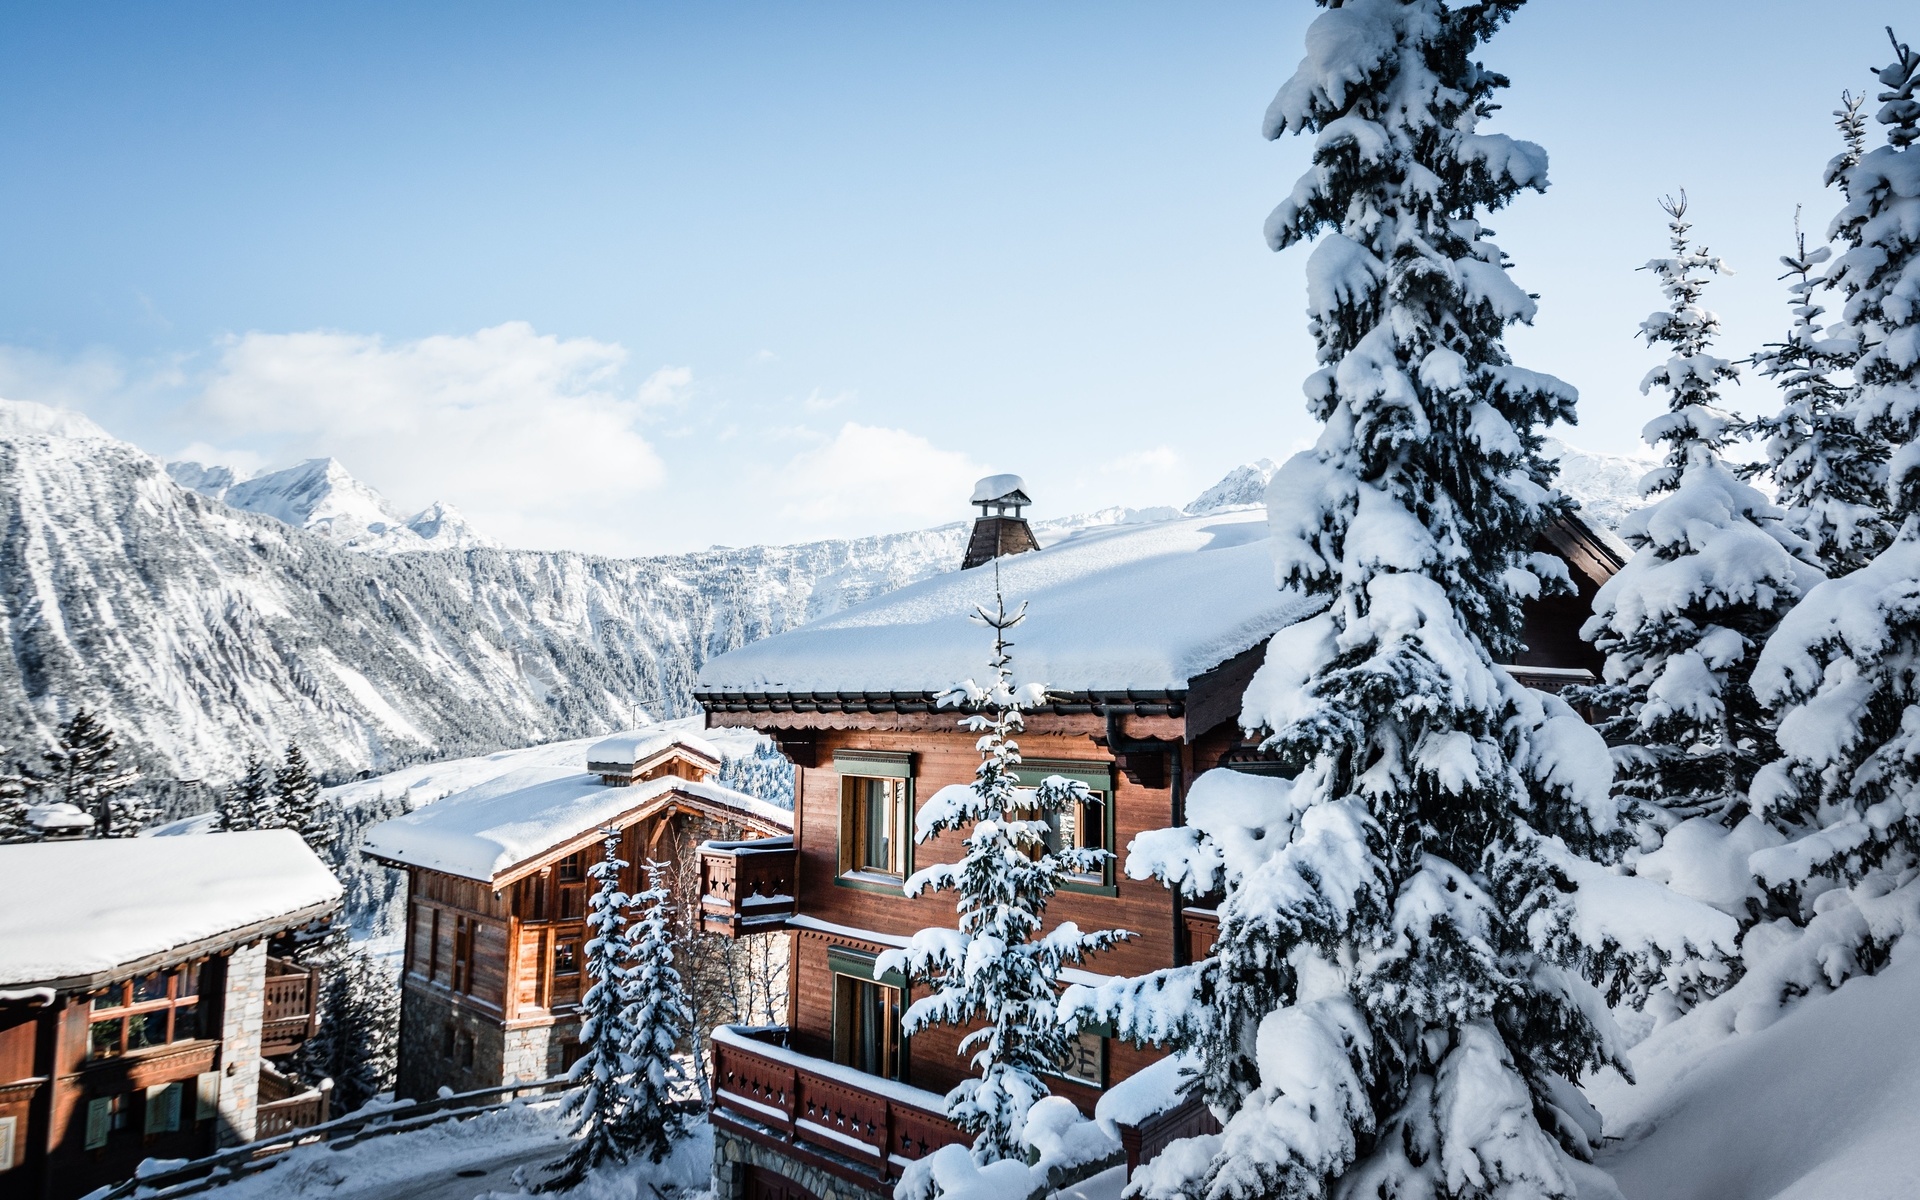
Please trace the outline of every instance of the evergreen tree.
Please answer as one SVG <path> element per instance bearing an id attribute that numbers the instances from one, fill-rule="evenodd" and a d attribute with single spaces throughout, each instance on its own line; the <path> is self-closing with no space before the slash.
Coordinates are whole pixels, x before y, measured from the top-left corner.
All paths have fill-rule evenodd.
<path id="1" fill-rule="evenodd" d="M 631 1037 L 628 1048 L 631 1077 L 623 1093 L 625 1141 L 633 1153 L 644 1153 L 650 1162 L 661 1162 L 685 1128 L 685 1118 L 673 1109 L 674 1092 L 686 1090 L 687 1080 L 674 1052 L 693 1025 L 682 978 L 675 966 L 676 940 L 673 929 L 674 910 L 662 863 L 647 862 L 648 889 L 631 899 L 640 914 L 633 927 L 633 966 L 626 985 Z"/>
<path id="2" fill-rule="evenodd" d="M 32 780 L 27 776 L 0 769 L 0 844 L 34 841 L 36 836 L 26 820 L 27 799 L 30 793 Z"/>
<path id="3" fill-rule="evenodd" d="M 302 1046 L 296 1069 L 307 1080 L 334 1079 L 333 1104 L 340 1114 L 351 1112 L 393 1088 L 396 1075 L 400 997 L 397 981 L 365 950 L 346 953 L 326 964 L 318 1031 Z"/>
<path id="4" fill-rule="evenodd" d="M 216 812 L 217 828 L 222 831 L 240 831 L 279 828 L 282 822 L 269 770 L 259 753 L 249 752 L 242 774 L 222 791 Z"/>
<path id="5" fill-rule="evenodd" d="M 1763 469 L 1774 480 L 1777 502 L 1786 510 L 1785 525 L 1808 544 L 1812 556 L 1835 579 L 1857 570 L 1887 546 L 1894 529 L 1886 510 L 1887 439 L 1861 426 L 1852 407 L 1849 388 L 1835 378 L 1850 371 L 1859 355 L 1859 339 L 1844 323 L 1828 328 L 1821 323 L 1826 311 L 1818 298 L 1830 282 L 1816 272 L 1832 257 L 1829 245 L 1809 250 L 1796 213 L 1796 253 L 1783 257 L 1794 319 L 1786 341 L 1770 345 L 1753 359 L 1763 374 L 1776 381 L 1784 396 L 1779 412 L 1752 422 L 1751 431 L 1765 438 L 1766 460 L 1745 470 L 1750 475 Z M 1864 153 L 1865 119 L 1860 110 L 1864 98 L 1842 93 L 1842 107 L 1834 113 L 1845 146 L 1824 172 L 1827 183 L 1846 189 L 1848 174 Z"/>
<path id="6" fill-rule="evenodd" d="M 154 811 L 128 789 L 139 777 L 137 770 L 122 768 L 116 758 L 117 743 L 112 731 L 84 707 L 58 728 L 56 749 L 43 753 L 45 768 L 38 782 L 53 797 L 77 807 L 96 818 L 92 836 L 114 838 L 135 836 L 152 816 Z"/>
<path id="7" fill-rule="evenodd" d="M 1313 164 L 1266 226 L 1276 250 L 1321 236 L 1307 264 L 1309 318 L 1321 365 L 1304 390 L 1324 430 L 1315 448 L 1289 459 L 1268 490 L 1278 583 L 1320 601 L 1321 612 L 1274 635 L 1240 717 L 1295 775 L 1288 779 L 1209 771 L 1190 790 L 1186 826 L 1136 837 L 1126 867 L 1199 895 L 1220 888 L 1218 940 L 1207 960 L 1104 988 L 1068 991 L 1067 1006 L 1113 1020 L 1124 1037 L 1189 1047 L 1200 1060 L 1196 1086 L 1225 1125 L 1223 1135 L 1157 1159 L 1133 1177 L 1143 1197 L 1571 1197 L 1576 1189 L 1565 1154 L 1588 1156 L 1599 1123 L 1573 1082 L 1586 1070 L 1622 1061 L 1602 997 L 1574 970 L 1642 947 L 1588 882 L 1657 894 L 1655 883 L 1610 874 L 1594 860 L 1618 846 L 1624 825 L 1603 741 L 1563 701 L 1521 687 L 1498 665 L 1518 652 L 1523 601 L 1569 585 L 1564 565 L 1530 548 L 1569 503 L 1554 491 L 1541 428 L 1574 415 L 1570 386 L 1510 364 L 1503 331 L 1536 311 L 1478 217 L 1546 184 L 1541 148 L 1477 129 L 1506 81 L 1472 56 L 1520 7 L 1515 1 L 1348 0 L 1313 21 L 1304 60 L 1267 111 L 1267 135 L 1314 132 Z M 1732 927 L 1726 916 L 1680 902 L 1692 924 L 1660 920 L 1665 948 Z"/>
<path id="8" fill-rule="evenodd" d="M 1727 271 L 1721 260 L 1690 242 L 1685 195 L 1662 202 L 1670 218 L 1671 256 L 1649 262 L 1670 305 L 1642 322 L 1641 333 L 1650 346 L 1669 346 L 1671 355 L 1644 378 L 1642 391 L 1665 390 L 1668 410 L 1645 426 L 1646 441 L 1665 448 L 1664 463 L 1643 481 L 1642 492 L 1662 498 L 1624 520 L 1619 532 L 1637 551 L 1626 567 L 1601 588 L 1582 634 L 1607 655 L 1602 684 L 1585 695 L 1606 717 L 1600 728 L 1616 747 L 1616 786 L 1663 830 L 1689 818 L 1706 817 L 1730 828 L 1746 815 L 1748 790 L 1759 767 L 1777 756 L 1772 719 L 1752 694 L 1751 675 L 1760 647 L 1793 602 L 1821 575 L 1794 555 L 1805 545 L 1781 524 L 1781 511 L 1736 477 L 1720 455 L 1740 423 L 1719 406 L 1718 386 L 1738 378 L 1734 365 L 1709 353 L 1720 320 L 1699 302 L 1710 277 Z"/>
<path id="9" fill-rule="evenodd" d="M 1052 776 L 1030 791 L 1017 786 L 1022 710 L 1045 697 L 1043 684 L 1015 685 L 1006 633 L 1024 618 L 1025 607 L 1009 615 L 996 580 L 996 609 L 977 609 L 974 617 L 994 631 L 991 680 L 984 688 L 969 679 L 941 697 L 941 705 L 965 707 L 962 727 L 978 734 L 982 760 L 971 785 L 943 787 L 916 815 L 916 842 L 950 831 L 965 833 L 961 861 L 920 869 L 905 884 L 907 897 L 941 889 L 957 892 L 958 929 L 935 927 L 919 931 L 906 949 L 881 954 L 876 971 L 899 971 L 936 989 L 907 1009 L 901 1031 L 908 1038 L 930 1025 L 974 1026 L 959 1043 L 977 1073 L 947 1093 L 947 1117 L 974 1136 L 971 1155 L 980 1164 L 1025 1157 L 1026 1112 L 1049 1091 L 1040 1075 L 1061 1068 L 1073 1047 L 1073 1033 L 1058 1017 L 1061 970 L 1132 935 L 1113 931 L 1083 934 L 1072 921 L 1040 934 L 1046 905 L 1072 873 L 1100 870 L 1107 851 L 1048 846 L 1049 819 L 1090 798 L 1085 784 Z"/>
<path id="10" fill-rule="evenodd" d="M 291 741 L 287 744 L 282 765 L 275 771 L 272 783 L 272 799 L 278 826 L 296 830 L 315 853 L 324 860 L 331 861 L 335 834 L 334 824 L 321 801 L 321 787 L 311 774 L 307 760 L 297 744 Z"/>
<path id="11" fill-rule="evenodd" d="M 569 1075 L 576 1084 L 563 1113 L 576 1118 L 574 1149 L 552 1166 L 556 1173 L 539 1184 L 538 1191 L 571 1189 L 584 1179 L 589 1171 L 604 1164 L 627 1162 L 633 1150 L 629 1097 L 638 1032 L 633 1023 L 632 986 L 635 975 L 635 951 L 626 931 L 632 899 L 620 888 L 619 877 L 628 864 L 619 857 L 620 831 L 607 829 L 602 859 L 587 870 L 599 886 L 589 899 L 585 922 L 591 934 L 584 948 L 590 985 L 580 1002 L 582 1055 Z"/>
<path id="12" fill-rule="evenodd" d="M 1850 406 L 1863 426 L 1897 443 L 1888 461 L 1890 507 L 1901 527 L 1889 545 L 1866 566 L 1816 588 L 1787 616 L 1761 656 L 1754 684 L 1762 699 L 1783 707 L 1778 740 L 1787 758 L 1763 771 L 1753 787 L 1753 801 L 1791 838 L 1787 844 L 1755 853 L 1751 861 L 1758 876 L 1801 920 L 1814 921 L 1816 895 L 1822 915 L 1868 905 L 1885 912 L 1884 895 L 1905 885 L 1920 862 L 1920 617 L 1911 598 L 1920 591 L 1920 311 L 1912 283 L 1920 274 L 1920 81 L 1920 56 L 1889 32 L 1895 60 L 1878 73 L 1885 145 L 1836 159 L 1832 172 L 1847 200 L 1832 224 L 1832 237 L 1846 245 L 1827 276 L 1844 300 L 1841 318 L 1862 347 L 1853 368 Z M 1838 944 L 1823 953 L 1829 983 L 1877 964 L 1896 931 L 1875 919 L 1839 920 L 1827 920 Z"/>

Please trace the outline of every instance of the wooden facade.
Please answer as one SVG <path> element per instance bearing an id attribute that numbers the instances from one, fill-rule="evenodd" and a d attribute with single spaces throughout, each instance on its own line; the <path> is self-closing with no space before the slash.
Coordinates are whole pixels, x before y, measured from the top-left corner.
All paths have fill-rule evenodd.
<path id="1" fill-rule="evenodd" d="M 586 871 L 604 854 L 602 824 L 561 834 L 550 848 L 503 866 L 485 881 L 370 854 L 407 870 L 408 894 L 397 1093 L 404 1098 L 429 1098 L 444 1086 L 460 1091 L 557 1076 L 579 1055 L 579 1002 L 588 983 L 585 973 L 586 908 L 593 882 Z M 730 807 L 699 791 L 672 787 L 637 798 L 635 805 L 605 823 L 620 832 L 620 856 L 627 864 L 619 885 L 630 894 L 646 889 L 645 863 L 652 860 L 674 865 L 695 860 L 694 848 L 703 841 L 786 834 L 786 827 L 752 811 Z M 663 754 L 638 773 L 608 762 L 588 764 L 613 789 L 664 778 L 701 782 L 719 762 L 699 753 Z M 679 886 L 671 869 L 668 886 Z"/>
<path id="2" fill-rule="evenodd" d="M 295 1052 L 312 1026 L 313 977 L 307 970 L 268 956 L 265 937 L 256 933 L 245 945 L 149 961 L 128 977 L 66 989 L 15 990 L 0 1000 L 0 1196 L 22 1200 L 63 1200 L 126 1179 L 144 1158 L 192 1158 L 261 1135 L 261 1122 L 311 1123 L 293 1112 L 310 1102 L 325 1104 L 320 1092 L 261 1094 L 254 1080 L 278 1077 L 261 1059 L 265 1047 L 283 1055 Z M 303 1011 L 293 1011 L 292 996 L 282 996 L 272 1010 L 282 1025 L 274 1043 L 262 1039 L 265 1017 L 248 1002 L 268 991 L 268 968 L 279 965 L 278 979 L 297 981 Z"/>
<path id="3" fill-rule="evenodd" d="M 832 1065 L 843 1089 L 848 1068 L 888 1079 L 871 1086 L 896 1100 L 859 1109 L 890 1116 L 903 1102 L 889 1088 L 906 1084 L 938 1113 L 937 1098 L 969 1073 L 957 1047 L 965 1030 L 936 1027 L 908 1039 L 871 1031 L 871 1022 L 897 1018 L 924 990 L 898 978 L 873 978 L 872 959 L 925 927 L 953 924 L 954 897 L 944 892 L 906 899 L 900 881 L 915 868 L 957 860 L 963 850 L 957 833 L 878 853 L 875 839 L 908 836 L 918 803 L 944 786 L 971 783 L 979 761 L 975 736 L 921 693 L 752 693 L 717 691 L 700 695 L 711 726 L 750 727 L 773 736 L 796 766 L 796 812 L 791 850 L 755 865 L 768 882 L 751 887 L 741 863 L 711 864 L 730 888 L 707 893 L 711 928 L 765 928 L 780 910 L 792 945 L 787 1029 L 753 1035 L 780 1048 L 763 1050 L 740 1036 L 715 1040 L 715 1128 L 749 1148 L 721 1200 L 757 1192 L 822 1195 L 826 1177 L 879 1196 L 900 1167 L 925 1149 L 872 1130 L 860 1133 L 873 1152 L 859 1151 L 845 1133 L 807 1125 L 793 1114 L 809 1059 Z M 1264 643 L 1228 658 L 1176 690 L 1057 693 L 1028 715 L 1019 748 L 1035 775 L 1066 773 L 1103 794 L 1098 826 L 1083 818 L 1081 842 L 1121 854 L 1139 832 L 1183 824 L 1186 788 L 1206 770 L 1275 770 L 1237 725 L 1243 694 L 1264 656 Z M 1125 929 L 1137 935 L 1086 964 L 1092 976 L 1138 975 L 1204 958 L 1218 932 L 1218 918 L 1207 902 L 1185 902 L 1156 880 L 1130 881 L 1116 865 L 1102 876 L 1068 884 L 1047 909 L 1047 927 L 1070 919 L 1084 930 Z M 1529 652 L 1514 669 L 1528 684 L 1555 688 L 1594 677 L 1591 650 L 1576 635 L 1592 592 L 1623 563 L 1603 537 L 1581 527 L 1557 532 L 1550 547 L 1569 559 L 1580 596 L 1535 604 L 1528 612 Z M 1161 1052 L 1091 1035 L 1049 1086 L 1090 1114 L 1099 1095 L 1159 1059 Z M 1173 1138 L 1201 1131 L 1212 1119 L 1199 1109 L 1166 1113 L 1128 1134 L 1129 1168 Z M 903 795 L 903 813 L 890 821 L 873 810 Z M 773 880 L 791 880 L 792 896 L 778 895 Z"/>

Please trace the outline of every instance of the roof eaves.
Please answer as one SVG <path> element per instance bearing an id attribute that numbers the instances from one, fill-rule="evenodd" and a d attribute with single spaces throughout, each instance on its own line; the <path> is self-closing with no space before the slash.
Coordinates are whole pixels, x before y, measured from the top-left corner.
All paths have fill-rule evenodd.
<path id="1" fill-rule="evenodd" d="M 25 981 L 6 985 L 11 988 L 47 987 L 59 992 L 88 991 L 114 981 L 142 974 L 168 965 L 223 952 L 287 930 L 299 928 L 339 910 L 344 900 L 338 897 L 284 914 L 250 923 L 227 932 L 169 948 L 165 951 L 120 964 L 103 971 L 48 980 Z"/>

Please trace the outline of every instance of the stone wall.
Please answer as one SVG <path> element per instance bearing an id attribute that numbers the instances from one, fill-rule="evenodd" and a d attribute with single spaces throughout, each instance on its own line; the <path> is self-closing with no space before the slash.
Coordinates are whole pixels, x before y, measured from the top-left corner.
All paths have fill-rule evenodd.
<path id="1" fill-rule="evenodd" d="M 875 1180 L 871 1188 L 860 1187 L 822 1169 L 783 1155 L 773 1148 L 716 1124 L 713 1128 L 714 1142 L 713 1186 L 714 1200 L 748 1200 L 747 1175 L 749 1167 L 783 1176 L 816 1200 L 892 1200 L 893 1185 Z"/>
<path id="2" fill-rule="evenodd" d="M 218 1140 L 223 1146 L 247 1143 L 256 1137 L 267 953 L 264 941 L 233 950 L 227 957 L 222 1016 L 221 1081 L 219 1103 Z"/>
<path id="3" fill-rule="evenodd" d="M 507 1030 L 491 1017 L 467 1010 L 451 999 L 408 982 L 403 988 L 396 1094 L 407 1099 L 431 1099 L 442 1086 L 460 1092 L 505 1085 L 512 1080 L 531 1082 L 556 1076 L 562 1071 L 563 1043 L 578 1040 L 578 1020 L 563 1020 L 555 1024 Z M 464 1059 L 471 1038 L 471 1065 Z"/>

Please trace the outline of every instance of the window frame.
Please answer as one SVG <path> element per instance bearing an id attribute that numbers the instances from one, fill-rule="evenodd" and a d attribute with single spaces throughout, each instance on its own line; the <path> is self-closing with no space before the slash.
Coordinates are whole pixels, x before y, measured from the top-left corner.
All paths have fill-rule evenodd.
<path id="1" fill-rule="evenodd" d="M 1100 796 L 1100 826 L 1108 856 L 1097 876 L 1073 874 L 1059 886 L 1061 892 L 1113 897 L 1118 895 L 1116 831 L 1116 802 L 1115 767 L 1112 762 L 1095 760 L 1024 759 L 1013 772 L 1017 786 L 1034 789 L 1047 777 L 1059 776 L 1085 784 L 1090 791 Z M 1076 826 L 1084 827 L 1085 821 L 1076 813 Z"/>
<path id="2" fill-rule="evenodd" d="M 88 1066 L 164 1050 L 181 1042 L 207 1040 L 205 1033 L 207 1012 L 202 1006 L 213 992 L 207 977 L 210 960 L 201 959 L 122 980 L 87 995 L 87 1035 L 83 1063 Z M 135 1018 L 164 1014 L 163 1035 L 159 1041 L 137 1048 L 129 1048 L 129 1023 Z M 162 974 L 166 981 L 166 995 L 157 999 L 135 1001 L 133 991 L 138 980 Z M 108 1054 L 95 1054 L 95 1026 L 118 1023 L 118 1049 Z M 180 1010 L 190 1008 L 197 1028 L 191 1037 L 179 1037 Z M 100 1001 L 118 993 L 117 1002 L 102 1008 Z M 191 994 L 182 990 L 188 979 L 193 984 Z"/>
<path id="3" fill-rule="evenodd" d="M 899 895 L 914 870 L 913 824 L 915 815 L 913 755 L 909 752 L 862 750 L 836 750 L 832 762 L 839 779 L 838 822 L 835 885 L 854 889 Z M 865 822 L 860 818 L 870 802 L 866 790 L 879 780 L 894 790 L 889 802 L 893 808 L 896 846 L 891 849 L 894 870 L 884 870 L 860 863 L 860 831 Z"/>
<path id="4" fill-rule="evenodd" d="M 875 973 L 876 953 L 839 946 L 830 946 L 827 953 L 831 1001 L 830 1058 L 835 1064 L 861 1071 L 852 1061 L 842 1061 L 843 1039 L 850 1045 L 853 1034 L 850 1026 L 842 1023 L 852 1019 L 843 1002 L 843 982 L 856 987 L 866 987 L 894 994 L 883 1056 L 892 1059 L 893 1074 L 876 1074 L 875 1077 L 903 1083 L 908 1082 L 911 1062 L 910 1040 L 902 1030 L 902 1020 L 909 1000 L 907 979 L 899 972 Z M 850 1060 L 853 1056 L 850 1051 L 845 1057 Z"/>

